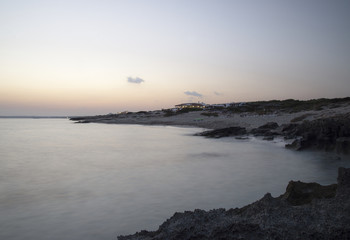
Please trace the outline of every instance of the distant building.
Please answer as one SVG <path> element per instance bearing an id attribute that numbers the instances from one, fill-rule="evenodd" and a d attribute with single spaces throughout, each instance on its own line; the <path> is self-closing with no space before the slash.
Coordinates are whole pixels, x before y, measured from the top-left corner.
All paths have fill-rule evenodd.
<path id="1" fill-rule="evenodd" d="M 175 108 L 179 109 L 188 108 L 200 108 L 204 109 L 206 106 L 206 104 L 202 103 L 185 103 L 181 104 L 175 105 Z"/>
<path id="2" fill-rule="evenodd" d="M 211 104 L 210 106 L 214 108 L 214 107 L 218 107 L 225 108 L 227 107 L 226 104 Z"/>
<path id="3" fill-rule="evenodd" d="M 213 108 L 227 108 L 235 105 L 235 103 L 224 103 L 222 104 L 211 104 L 210 107 Z"/>

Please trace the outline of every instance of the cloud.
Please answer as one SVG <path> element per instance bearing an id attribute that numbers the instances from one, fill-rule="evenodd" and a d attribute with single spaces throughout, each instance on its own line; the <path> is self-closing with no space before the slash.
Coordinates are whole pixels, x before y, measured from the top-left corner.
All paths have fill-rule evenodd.
<path id="1" fill-rule="evenodd" d="M 195 91 L 190 92 L 192 91 L 187 91 L 183 93 L 189 96 L 192 96 L 202 98 L 203 96 L 203 95 Z"/>
<path id="2" fill-rule="evenodd" d="M 139 84 L 146 81 L 144 81 L 144 80 L 138 77 L 135 78 L 129 77 L 128 76 L 127 80 L 130 84 L 131 83 Z"/>
<path id="3" fill-rule="evenodd" d="M 217 96 L 221 96 L 223 94 L 215 91 L 214 90 L 214 94 Z"/>

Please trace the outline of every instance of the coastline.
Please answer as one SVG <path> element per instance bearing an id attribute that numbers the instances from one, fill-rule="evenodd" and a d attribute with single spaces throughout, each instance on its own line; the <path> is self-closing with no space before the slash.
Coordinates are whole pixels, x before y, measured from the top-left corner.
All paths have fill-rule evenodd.
<path id="1" fill-rule="evenodd" d="M 314 183 L 290 182 L 285 193 L 274 199 L 270 194 L 266 194 L 261 200 L 239 209 L 216 209 L 208 211 L 198 210 L 175 214 L 161 225 L 158 230 L 150 232 L 145 230 L 128 236 L 118 236 L 119 240 L 138 239 L 350 239 L 350 228 L 344 223 L 349 220 L 350 204 L 349 200 L 350 188 L 350 169 L 339 168 L 338 184 L 324 186 Z M 71 118 L 78 123 L 131 124 L 193 127 L 210 129 L 196 135 L 210 138 L 233 137 L 244 140 L 250 137 L 258 137 L 270 141 L 275 140 L 284 142 L 286 148 L 297 150 L 311 149 L 334 152 L 346 155 L 350 153 L 350 101 L 335 106 L 328 105 L 318 109 L 294 111 L 276 111 L 272 113 L 244 112 L 236 113 L 220 110 L 191 111 L 185 113 L 168 115 L 164 112 L 142 112 L 111 115 Z M 329 189 L 333 189 L 330 194 Z"/>
<path id="2" fill-rule="evenodd" d="M 146 125 L 154 125 L 190 127 L 200 128 L 209 130 L 195 135 L 212 138 L 233 137 L 240 139 L 244 139 L 248 136 L 260 137 L 264 140 L 272 141 L 276 137 L 282 137 L 288 142 L 285 147 L 296 150 L 311 149 L 330 151 L 334 151 L 340 154 L 346 154 L 350 153 L 350 100 L 347 98 L 340 103 L 335 104 L 330 100 L 314 100 L 317 101 L 329 101 L 321 107 L 304 108 L 305 102 L 301 102 L 302 109 L 300 105 L 284 108 L 275 107 L 273 111 L 266 111 L 266 101 L 257 106 L 255 102 L 251 103 L 254 107 L 254 111 L 249 111 L 249 108 L 237 109 L 231 109 L 231 111 L 226 109 L 199 109 L 173 112 L 168 110 L 146 112 L 145 111 L 82 117 L 75 117 L 69 118 L 77 123 L 131 124 Z"/>
<path id="3" fill-rule="evenodd" d="M 242 127 L 246 128 L 248 131 L 261 126 L 269 122 L 275 122 L 280 126 L 286 124 L 290 124 L 295 119 L 301 118 L 301 121 L 295 121 L 295 123 L 307 120 L 310 121 L 323 118 L 333 117 L 341 114 L 350 113 L 350 104 L 345 104 L 336 108 L 332 108 L 328 107 L 321 110 L 311 110 L 295 112 L 281 112 L 283 111 L 267 114 L 258 114 L 253 112 L 232 113 L 221 111 L 211 111 L 217 114 L 217 116 L 203 116 L 201 111 L 197 111 L 180 114 L 179 115 L 167 116 L 161 112 L 138 112 L 134 113 L 130 112 L 126 114 L 119 114 L 95 116 L 73 117 L 70 119 L 79 123 L 95 123 L 118 124 L 129 124 L 152 125 L 186 126 L 213 129 L 225 128 L 233 126 Z"/>

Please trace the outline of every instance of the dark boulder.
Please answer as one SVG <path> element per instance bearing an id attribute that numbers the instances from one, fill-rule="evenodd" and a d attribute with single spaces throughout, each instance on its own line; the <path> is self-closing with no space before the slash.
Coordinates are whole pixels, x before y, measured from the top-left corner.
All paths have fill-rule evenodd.
<path id="1" fill-rule="evenodd" d="M 210 138 L 217 138 L 234 136 L 238 136 L 247 134 L 247 132 L 245 128 L 241 127 L 229 127 L 227 128 L 218 129 L 214 130 L 211 130 L 196 134 L 196 136 L 204 136 Z"/>
<path id="2" fill-rule="evenodd" d="M 277 123 L 273 122 L 269 122 L 257 128 L 252 129 L 250 133 L 254 135 L 255 136 L 262 136 L 269 137 L 274 136 L 279 134 L 275 131 L 272 131 L 278 128 L 280 126 Z"/>
<path id="3" fill-rule="evenodd" d="M 285 145 L 286 148 L 294 150 L 302 150 L 303 148 L 302 144 L 304 143 L 299 139 L 295 139 L 292 143 L 288 144 Z"/>
<path id="4" fill-rule="evenodd" d="M 335 196 L 337 188 L 337 184 L 327 185 L 329 186 L 323 186 L 317 183 L 305 183 L 298 181 L 290 181 L 288 185 L 284 194 L 280 196 L 281 199 L 286 201 L 293 205 L 302 205 L 306 204 L 311 203 L 312 200 L 316 198 L 318 199 L 325 198 L 331 198 Z"/>

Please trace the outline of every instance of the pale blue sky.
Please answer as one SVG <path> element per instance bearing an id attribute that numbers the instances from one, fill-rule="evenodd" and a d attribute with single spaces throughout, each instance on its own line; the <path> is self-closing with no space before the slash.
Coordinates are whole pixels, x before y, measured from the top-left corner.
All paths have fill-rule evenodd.
<path id="1" fill-rule="evenodd" d="M 189 101 L 203 101 L 209 103 L 296 98 L 301 99 L 350 96 L 350 1 L 299 0 L 287 1 L 282 0 L 230 1 L 217 0 L 157 1 L 148 0 L 102 1 L 8 1 L 0 0 L 0 115 L 52 115 L 97 114 L 127 110 L 147 110 L 171 107 L 176 104 Z M 203 97 L 192 97 L 184 92 L 196 92 Z"/>

